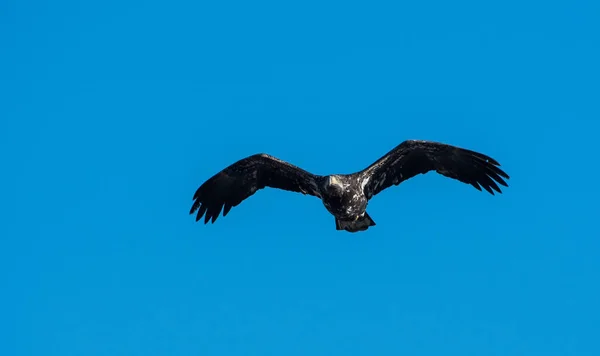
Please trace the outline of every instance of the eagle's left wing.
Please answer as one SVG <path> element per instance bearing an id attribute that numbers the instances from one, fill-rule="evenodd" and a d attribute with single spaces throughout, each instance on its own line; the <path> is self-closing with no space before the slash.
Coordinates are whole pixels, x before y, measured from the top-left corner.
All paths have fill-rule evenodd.
<path id="1" fill-rule="evenodd" d="M 509 179 L 508 175 L 498 167 L 499 163 L 490 157 L 480 153 L 458 147 L 436 142 L 420 140 L 407 140 L 397 146 L 366 169 L 358 173 L 365 182 L 364 190 L 368 199 L 387 188 L 398 184 L 419 174 L 424 174 L 430 171 L 434 171 L 445 176 L 471 185 L 481 191 L 481 187 L 494 196 L 493 190 L 502 193 L 496 182 L 504 186 L 508 186 L 502 177 Z"/>
<path id="2" fill-rule="evenodd" d="M 232 207 L 236 206 L 262 188 L 269 187 L 320 197 L 318 186 L 321 176 L 314 175 L 298 167 L 267 154 L 256 154 L 235 162 L 210 178 L 199 187 L 193 197 L 194 202 L 190 211 L 190 215 L 197 211 L 196 222 L 205 216 L 204 222 L 207 223 L 210 219 L 214 223 L 221 212 L 225 217 Z"/>

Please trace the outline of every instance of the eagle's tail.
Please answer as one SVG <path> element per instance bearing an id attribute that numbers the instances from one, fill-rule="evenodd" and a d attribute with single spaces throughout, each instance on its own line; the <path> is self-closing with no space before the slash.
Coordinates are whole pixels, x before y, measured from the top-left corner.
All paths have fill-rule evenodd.
<path id="1" fill-rule="evenodd" d="M 374 226 L 376 225 L 369 215 L 365 212 L 363 216 L 356 220 L 350 221 L 352 220 L 343 220 L 335 219 L 336 225 L 336 230 L 344 230 L 350 232 L 356 232 L 363 231 L 367 230 L 370 226 Z"/>

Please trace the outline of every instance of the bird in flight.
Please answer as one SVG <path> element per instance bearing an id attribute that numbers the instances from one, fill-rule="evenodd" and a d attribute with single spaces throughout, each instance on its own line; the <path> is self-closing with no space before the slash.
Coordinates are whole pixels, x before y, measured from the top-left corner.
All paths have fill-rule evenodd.
<path id="1" fill-rule="evenodd" d="M 195 192 L 190 214 L 196 213 L 196 222 L 204 216 L 204 223 L 215 222 L 222 211 L 225 217 L 231 208 L 236 206 L 259 190 L 268 187 L 310 195 L 319 198 L 329 212 L 334 216 L 336 229 L 351 232 L 364 231 L 376 224 L 366 211 L 369 200 L 374 196 L 393 185 L 397 185 L 417 175 L 433 171 L 445 176 L 473 186 L 480 191 L 484 189 L 494 196 L 494 192 L 503 193 L 497 184 L 509 187 L 503 178 L 509 179 L 508 175 L 498 167 L 499 163 L 490 157 L 474 151 L 442 143 L 422 140 L 406 140 L 394 148 L 364 170 L 350 174 L 316 175 L 289 163 L 267 154 L 255 154 L 237 161 L 205 181 Z"/>

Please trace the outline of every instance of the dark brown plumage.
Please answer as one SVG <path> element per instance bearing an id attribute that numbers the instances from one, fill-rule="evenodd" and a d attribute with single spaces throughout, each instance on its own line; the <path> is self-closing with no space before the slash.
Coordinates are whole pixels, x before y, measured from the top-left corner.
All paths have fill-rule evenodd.
<path id="1" fill-rule="evenodd" d="M 227 215 L 231 208 L 236 206 L 259 190 L 268 187 L 306 194 L 320 197 L 317 186 L 318 182 L 322 177 L 313 175 L 296 166 L 266 154 L 256 154 L 235 162 L 212 177 L 198 188 L 193 197 L 195 201 L 190 211 L 190 215 L 197 210 L 196 221 L 200 220 L 204 214 L 206 224 L 210 219 L 214 224 L 222 209 L 223 217 Z"/>
<path id="2" fill-rule="evenodd" d="M 509 179 L 508 175 L 499 168 L 499 163 L 490 157 L 474 151 L 436 142 L 419 140 L 407 140 L 394 148 L 364 170 L 351 174 L 315 175 L 289 163 L 266 154 L 258 154 L 247 157 L 232 164 L 203 183 L 195 192 L 190 214 L 196 213 L 196 222 L 204 216 L 204 223 L 215 222 L 221 213 L 226 216 L 231 209 L 261 189 L 269 187 L 310 195 L 320 198 L 328 211 L 336 218 L 336 229 L 352 232 L 363 231 L 376 224 L 366 212 L 366 208 L 370 199 L 385 189 L 418 175 L 433 171 L 470 185 L 480 190 L 484 189 L 494 196 L 494 192 L 503 193 L 498 185 L 508 186 L 504 179 Z"/>
<path id="3" fill-rule="evenodd" d="M 397 185 L 419 174 L 424 174 L 430 171 L 434 171 L 447 177 L 452 178 L 471 185 L 479 190 L 484 189 L 494 196 L 494 191 L 502 193 L 495 181 L 504 186 L 508 186 L 503 178 L 509 179 L 508 175 L 498 167 L 499 163 L 491 157 L 474 151 L 436 142 L 419 140 L 408 140 L 397 146 L 359 174 L 371 178 L 365 187 L 365 193 L 368 199 L 393 185 Z"/>

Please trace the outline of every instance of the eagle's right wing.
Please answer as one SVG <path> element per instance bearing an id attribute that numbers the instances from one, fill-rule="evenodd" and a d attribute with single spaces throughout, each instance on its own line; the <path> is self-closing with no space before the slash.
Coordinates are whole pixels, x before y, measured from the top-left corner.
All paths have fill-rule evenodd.
<path id="1" fill-rule="evenodd" d="M 406 140 L 360 173 L 365 181 L 365 193 L 368 199 L 387 188 L 396 185 L 419 174 L 424 174 L 431 171 L 435 171 L 442 175 L 471 185 L 480 191 L 482 187 L 493 195 L 495 191 L 502 193 L 496 182 L 504 186 L 509 186 L 502 178 L 509 179 L 508 175 L 498 167 L 499 163 L 490 157 L 474 151 L 442 143 L 422 140 Z"/>
<path id="2" fill-rule="evenodd" d="M 320 197 L 318 186 L 323 176 L 314 175 L 287 162 L 266 154 L 256 154 L 240 160 L 227 167 L 206 181 L 198 188 L 193 197 L 194 202 L 190 210 L 190 214 L 197 212 L 196 221 L 200 220 L 204 214 L 205 225 L 210 219 L 214 223 L 221 212 L 225 217 L 232 207 L 236 206 L 259 190 L 266 187 L 270 187 Z"/>

